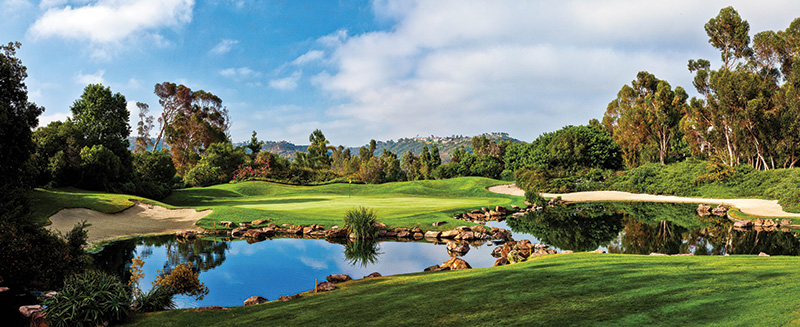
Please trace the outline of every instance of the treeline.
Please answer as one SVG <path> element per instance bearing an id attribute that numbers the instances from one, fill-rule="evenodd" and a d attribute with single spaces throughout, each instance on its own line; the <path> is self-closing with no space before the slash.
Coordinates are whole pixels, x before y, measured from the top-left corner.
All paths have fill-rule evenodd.
<path id="1" fill-rule="evenodd" d="M 623 86 L 616 98 L 608 105 L 602 123 L 621 147 L 626 166 L 633 167 L 649 162 L 663 163 L 691 156 L 731 166 L 746 164 L 760 170 L 795 167 L 800 157 L 798 146 L 800 142 L 800 90 L 800 18 L 796 19 L 784 31 L 763 31 L 750 38 L 750 26 L 733 7 L 726 7 L 704 25 L 711 45 L 720 50 L 722 65 L 714 70 L 706 59 L 689 60 L 688 69 L 695 74 L 693 85 L 701 96 L 689 98 L 683 87 L 672 88 L 669 83 L 647 72 L 640 72 L 631 84 Z"/>

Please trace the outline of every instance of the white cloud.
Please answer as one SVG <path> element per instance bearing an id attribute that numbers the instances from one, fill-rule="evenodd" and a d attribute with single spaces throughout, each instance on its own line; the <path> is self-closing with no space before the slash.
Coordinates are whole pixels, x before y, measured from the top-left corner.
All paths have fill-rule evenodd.
<path id="1" fill-rule="evenodd" d="M 234 45 L 238 44 L 240 42 L 237 40 L 223 39 L 209 51 L 210 54 L 219 55 L 225 54 L 231 51 Z"/>
<path id="2" fill-rule="evenodd" d="M 302 71 L 295 71 L 289 76 L 284 78 L 278 79 L 274 79 L 269 81 L 269 87 L 280 90 L 293 90 L 298 86 L 298 82 L 302 75 Z"/>
<path id="3" fill-rule="evenodd" d="M 39 127 L 45 126 L 54 121 L 64 121 L 70 116 L 66 113 L 60 112 L 56 112 L 51 114 L 46 114 L 39 117 Z"/>
<path id="4" fill-rule="evenodd" d="M 95 84 L 106 84 L 106 81 L 104 79 L 105 70 L 99 70 L 93 74 L 85 74 L 81 71 L 76 74 L 74 78 L 77 83 L 82 85 Z"/>
<path id="5" fill-rule="evenodd" d="M 326 111 L 332 120 L 344 121 L 341 137 L 355 134 L 393 138 L 420 135 L 476 134 L 501 130 L 526 140 L 568 124 L 586 124 L 590 118 L 601 118 L 607 104 L 625 83 L 630 83 L 638 71 L 645 70 L 691 91 L 691 75 L 686 68 L 687 60 L 700 57 L 715 60 L 720 56 L 707 42 L 703 25 L 729 3 L 720 1 L 695 2 L 688 0 L 664 2 L 597 1 L 579 0 L 558 2 L 457 0 L 429 1 L 382 0 L 374 2 L 375 16 L 397 22 L 388 30 L 349 35 L 343 30 L 317 40 L 331 49 L 330 62 L 334 69 L 317 74 L 311 81 L 342 102 Z M 800 10 L 800 2 L 776 1 L 763 6 L 754 2 L 737 1 L 733 4 L 743 17 L 751 21 L 752 34 L 767 29 L 785 29 Z M 362 130 L 348 133 L 347 124 Z M 357 138 L 348 142 L 359 144 L 365 141 Z"/>
<path id="6" fill-rule="evenodd" d="M 132 41 L 144 36 L 156 34 L 158 30 L 167 27 L 178 27 L 191 21 L 194 0 L 98 0 L 82 6 L 70 6 L 60 7 L 65 3 L 58 1 L 48 1 L 42 4 L 47 10 L 34 22 L 29 31 L 33 36 L 39 38 L 58 37 L 75 40 L 88 41 L 92 45 L 93 57 L 100 58 L 110 56 L 115 47 Z M 161 38 L 157 35 L 156 40 Z"/>
<path id="7" fill-rule="evenodd" d="M 319 60 L 323 58 L 324 56 L 324 52 L 320 50 L 310 50 L 292 61 L 292 64 L 298 65 L 302 65 L 311 62 Z"/>

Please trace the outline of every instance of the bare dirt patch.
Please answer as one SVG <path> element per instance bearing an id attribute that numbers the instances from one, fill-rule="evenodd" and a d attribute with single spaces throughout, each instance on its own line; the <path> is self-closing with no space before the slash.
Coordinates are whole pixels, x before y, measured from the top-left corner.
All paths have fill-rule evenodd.
<path id="1" fill-rule="evenodd" d="M 194 229 L 196 221 L 210 214 L 212 210 L 197 211 L 193 209 L 169 209 L 159 206 L 138 203 L 120 213 L 108 214 L 84 208 L 63 209 L 49 218 L 52 223 L 48 228 L 60 231 L 65 233 L 72 229 L 74 225 L 83 220 L 87 221 L 91 226 L 87 228 L 89 243 L 122 237 L 139 235 L 171 233 L 179 230 Z"/>
<path id="2" fill-rule="evenodd" d="M 637 194 L 625 192 L 613 191 L 592 191 L 590 192 L 579 192 L 560 194 L 543 193 L 542 196 L 547 197 L 556 197 L 560 196 L 563 200 L 570 202 L 616 201 L 666 202 L 671 203 L 694 203 L 717 204 L 724 204 L 738 208 L 741 212 L 752 215 L 767 217 L 800 217 L 800 214 L 785 212 L 776 200 L 748 199 L 718 199 L 696 198 L 643 194 Z M 524 196 L 524 191 L 512 184 L 489 187 L 488 190 L 496 193 L 520 196 Z"/>

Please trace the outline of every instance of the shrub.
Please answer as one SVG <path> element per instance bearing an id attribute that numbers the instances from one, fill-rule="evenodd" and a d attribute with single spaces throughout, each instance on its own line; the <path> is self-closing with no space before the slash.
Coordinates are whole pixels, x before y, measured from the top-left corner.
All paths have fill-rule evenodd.
<path id="1" fill-rule="evenodd" d="M 131 296 L 130 289 L 113 276 L 99 271 L 92 270 L 68 278 L 60 292 L 53 296 L 44 300 L 46 318 L 50 326 L 95 326 L 102 325 L 106 322 L 118 322 L 130 315 L 130 300 Z"/>
<path id="2" fill-rule="evenodd" d="M 168 273 L 158 269 L 158 275 L 156 279 L 153 283 L 154 288 L 158 286 L 170 287 L 174 290 L 174 294 L 183 294 L 197 297 L 197 300 L 202 300 L 204 295 L 208 294 L 209 290 L 203 283 L 199 281 L 199 272 L 195 271 L 191 262 L 187 262 L 178 265 Z"/>
<path id="3" fill-rule="evenodd" d="M 526 202 L 530 203 L 536 206 L 540 206 L 541 207 L 545 205 L 547 201 L 546 200 L 540 193 L 533 191 L 525 191 L 525 196 Z"/>
<path id="4" fill-rule="evenodd" d="M 377 216 L 372 209 L 368 209 L 363 207 L 359 207 L 346 211 L 344 219 L 344 226 L 349 232 L 354 234 L 356 239 L 360 239 L 373 238 L 379 230 L 379 228 L 374 226 L 377 221 Z"/>
<path id="5" fill-rule="evenodd" d="M 135 298 L 135 303 L 137 303 L 136 312 L 151 312 L 167 310 L 176 308 L 176 306 L 173 298 L 175 294 L 175 290 L 168 286 L 156 285 L 147 293 L 141 294 Z"/>

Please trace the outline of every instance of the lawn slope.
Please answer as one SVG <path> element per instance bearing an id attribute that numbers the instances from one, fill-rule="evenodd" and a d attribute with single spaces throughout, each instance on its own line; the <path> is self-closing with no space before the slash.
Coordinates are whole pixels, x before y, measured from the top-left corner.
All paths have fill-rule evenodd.
<path id="1" fill-rule="evenodd" d="M 346 211 L 359 206 L 375 209 L 380 221 L 391 227 L 403 227 L 424 226 L 431 230 L 431 222 L 450 219 L 453 213 L 488 206 L 522 204 L 522 198 L 489 192 L 486 188 L 503 182 L 485 178 L 467 177 L 453 179 L 390 183 L 376 185 L 366 184 L 334 184 L 318 186 L 296 186 L 257 181 L 232 184 L 225 184 L 208 187 L 177 190 L 163 201 L 176 206 L 191 207 L 199 209 L 213 209 L 213 213 L 197 222 L 203 228 L 213 228 L 215 222 L 225 221 L 246 222 L 261 218 L 270 219 L 279 224 L 321 224 L 326 226 L 341 225 Z"/>
<path id="2" fill-rule="evenodd" d="M 800 259 L 793 257 L 734 256 L 730 257 L 680 256 L 647 256 L 581 253 L 548 256 L 516 265 L 450 272 L 410 274 L 347 282 L 332 292 L 318 294 L 308 293 L 291 302 L 275 302 L 217 312 L 197 312 L 177 310 L 133 317 L 128 326 L 184 326 L 189 325 L 220 326 L 290 325 L 329 326 L 446 325 L 637 326 L 755 326 L 800 325 L 800 297 L 795 296 L 800 290 Z"/>

